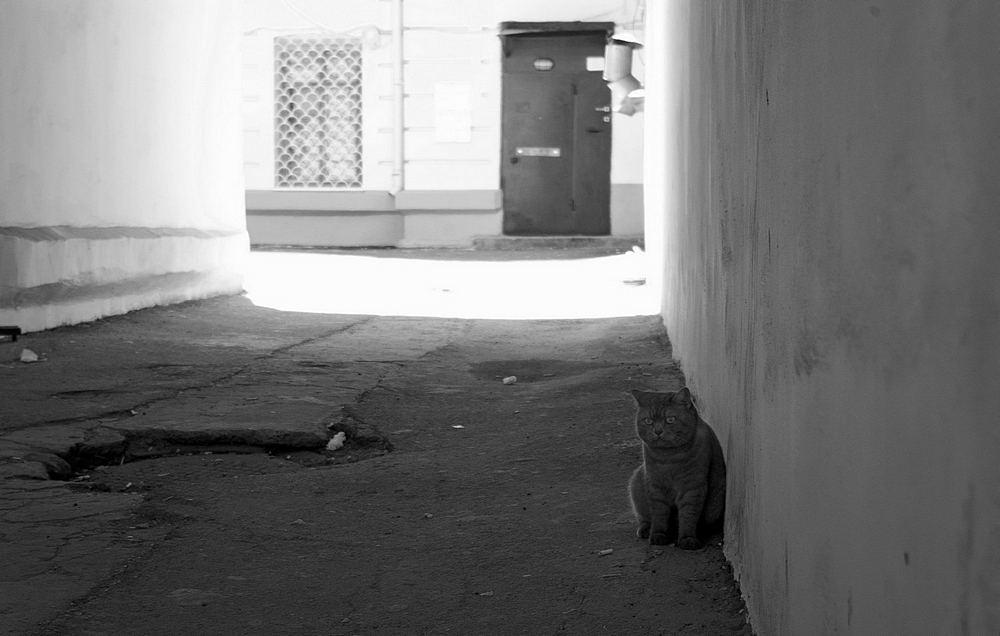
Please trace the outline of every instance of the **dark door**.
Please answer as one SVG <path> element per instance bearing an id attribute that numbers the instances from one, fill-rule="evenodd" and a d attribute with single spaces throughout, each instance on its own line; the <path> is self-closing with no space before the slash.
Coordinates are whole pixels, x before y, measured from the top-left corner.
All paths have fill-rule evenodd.
<path id="1" fill-rule="evenodd" d="M 587 70 L 587 59 L 604 57 L 605 34 L 598 33 L 536 34 L 506 37 L 503 73 L 503 121 L 501 171 L 504 210 L 503 231 L 509 235 L 606 235 L 610 233 L 610 160 L 611 140 L 610 93 L 599 70 Z"/>

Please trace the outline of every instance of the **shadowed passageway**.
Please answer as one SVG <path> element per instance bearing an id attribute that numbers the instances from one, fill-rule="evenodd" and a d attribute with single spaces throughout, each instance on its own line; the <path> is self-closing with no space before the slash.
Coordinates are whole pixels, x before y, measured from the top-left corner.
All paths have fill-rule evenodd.
<path id="1" fill-rule="evenodd" d="M 12 394 L 33 417 L 11 418 L 0 439 L 7 458 L 17 448 L 70 457 L 77 472 L 68 482 L 5 480 L 3 501 L 19 502 L 0 513 L 6 543 L 0 545 L 8 571 L 5 634 L 535 634 L 748 634 L 739 594 L 717 543 L 695 552 L 649 546 L 635 537 L 624 484 L 639 458 L 628 388 L 676 389 L 684 382 L 657 316 L 569 320 L 481 320 L 279 312 L 232 297 L 139 312 L 97 323 L 41 333 L 4 345 L 5 358 L 21 345 L 38 351 L 44 362 L 6 364 L 2 372 L 19 389 Z M 323 448 L 335 431 L 347 432 L 347 444 L 337 451 Z"/>

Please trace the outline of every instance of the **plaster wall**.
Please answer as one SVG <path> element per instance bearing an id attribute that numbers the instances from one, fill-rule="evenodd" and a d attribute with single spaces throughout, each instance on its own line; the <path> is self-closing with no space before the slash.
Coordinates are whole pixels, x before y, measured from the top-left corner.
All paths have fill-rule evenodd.
<path id="1" fill-rule="evenodd" d="M 180 0 L 139 3 L 121 0 L 63 2 L 55 0 L 9 0 L 0 4 L 0 201 L 0 322 L 40 329 L 160 303 L 240 291 L 247 240 L 244 220 L 240 107 L 240 36 L 236 0 L 191 3 Z"/>
<path id="2" fill-rule="evenodd" d="M 408 0 L 404 1 L 404 189 L 422 191 L 455 191 L 459 201 L 465 191 L 500 190 L 501 98 L 501 44 L 497 29 L 502 21 L 612 21 L 626 29 L 641 28 L 641 14 L 634 0 L 595 0 L 540 3 L 529 0 L 516 0 L 443 4 L 435 0 Z M 298 0 L 292 4 L 274 0 L 243 0 L 244 58 L 245 169 L 247 188 L 252 191 L 274 190 L 274 90 L 273 53 L 275 36 L 299 33 L 348 34 L 362 39 L 363 45 L 363 191 L 389 191 L 392 187 L 392 59 L 390 3 L 377 0 Z M 614 113 L 612 148 L 612 234 L 633 234 L 642 232 L 642 200 L 634 194 L 642 185 L 642 113 L 631 118 Z M 400 245 L 468 245 L 478 233 L 500 234 L 501 208 L 468 210 L 468 214 L 456 213 L 453 205 L 446 214 L 435 219 L 425 214 L 418 224 L 408 218 L 404 227 L 416 234 L 405 236 Z M 435 120 L 436 87 L 443 83 L 467 84 L 472 93 L 471 138 L 467 143 L 438 141 Z M 635 57 L 634 74 L 641 79 L 643 70 L 641 56 Z M 440 242 L 433 239 L 433 222 L 442 221 Z M 343 235 L 343 245 L 357 244 L 359 237 Z M 257 234 L 253 242 L 274 243 Z M 362 215 L 366 209 L 351 210 Z"/>
<path id="3" fill-rule="evenodd" d="M 439 211 L 410 210 L 401 212 L 404 222 L 404 239 L 398 243 L 398 247 L 471 247 L 473 237 L 482 236 L 497 236 L 501 234 L 502 216 L 497 212 L 486 212 L 471 210 L 447 210 Z"/>
<path id="4" fill-rule="evenodd" d="M 403 218 L 395 213 L 379 213 L 375 212 L 353 213 L 340 212 L 336 214 L 256 214 L 247 216 L 247 228 L 253 245 L 270 246 L 292 246 L 309 247 L 326 246 L 349 247 L 396 247 L 404 236 Z"/>
<path id="5" fill-rule="evenodd" d="M 941 3 L 925 0 L 855 4 L 698 1 L 648 3 L 646 200 L 647 208 L 647 247 L 661 268 L 664 322 L 704 415 L 720 434 L 730 470 L 726 546 L 759 636 L 813 634 L 994 634 L 1000 632 L 1000 250 L 1000 89 L 999 6 L 993 3 Z"/>

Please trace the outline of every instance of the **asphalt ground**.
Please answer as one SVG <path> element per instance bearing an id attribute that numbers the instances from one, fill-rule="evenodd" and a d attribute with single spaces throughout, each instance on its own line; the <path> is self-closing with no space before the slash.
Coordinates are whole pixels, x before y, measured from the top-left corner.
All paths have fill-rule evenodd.
<path id="1" fill-rule="evenodd" d="M 325 300 L 307 312 L 282 308 L 277 290 L 248 278 L 250 293 L 146 310 L 0 342 L 0 634 L 674 634 L 750 634 L 719 539 L 696 553 L 648 545 L 636 538 L 623 484 L 640 457 L 631 422 L 630 387 L 676 389 L 684 383 L 658 316 L 634 315 L 654 305 L 642 289 L 641 254 L 558 251 L 530 254 L 420 251 L 336 252 L 343 281 L 324 285 L 336 264 L 309 265 L 285 273 Z M 419 285 L 404 272 L 368 276 L 361 288 L 380 312 L 330 311 L 330 297 L 358 284 L 361 260 L 421 263 Z M 503 308 L 532 304 L 519 319 L 429 315 L 480 303 L 471 282 L 441 282 L 457 268 L 475 272 Z M 588 305 L 619 316 L 566 317 Z M 407 296 L 409 312 L 395 312 L 383 299 Z M 252 255 L 268 271 L 282 251 Z M 326 444 L 341 431 L 346 445 L 333 451 Z M 427 262 L 449 265 L 444 275 L 433 274 Z M 545 267 L 554 263 L 571 267 L 561 273 Z M 25 348 L 39 360 L 21 362 Z"/>

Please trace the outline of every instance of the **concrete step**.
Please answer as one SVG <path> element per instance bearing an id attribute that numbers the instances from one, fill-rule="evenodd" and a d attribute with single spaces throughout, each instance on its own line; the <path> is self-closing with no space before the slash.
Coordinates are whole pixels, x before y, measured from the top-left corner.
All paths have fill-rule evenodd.
<path id="1" fill-rule="evenodd" d="M 629 236 L 485 236 L 475 237 L 473 241 L 473 248 L 479 250 L 510 251 L 519 251 L 537 249 L 557 249 L 590 248 L 619 249 L 625 251 L 630 250 L 634 245 L 644 249 L 644 238 L 639 234 Z"/>

